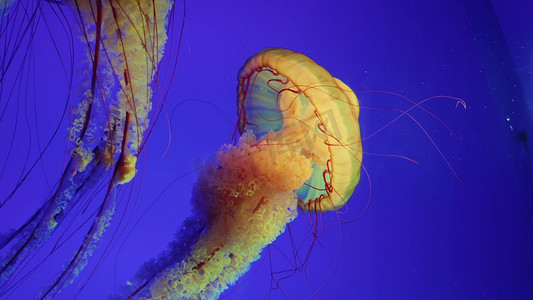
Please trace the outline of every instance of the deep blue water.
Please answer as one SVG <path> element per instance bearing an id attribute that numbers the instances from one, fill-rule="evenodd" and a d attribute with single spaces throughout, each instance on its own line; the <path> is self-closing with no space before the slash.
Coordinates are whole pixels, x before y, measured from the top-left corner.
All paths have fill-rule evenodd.
<path id="1" fill-rule="evenodd" d="M 478 1 L 474 4 L 457 1 L 385 1 L 230 1 L 188 2 L 180 56 L 173 85 L 139 165 L 140 172 L 131 195 L 128 187 L 122 188 L 117 204 L 129 213 L 120 225 L 117 217 L 85 273 L 57 297 L 69 300 L 87 283 L 77 299 L 103 299 L 130 278 L 143 262 L 161 252 L 189 212 L 189 199 L 195 173 L 182 177 L 208 158 L 223 144 L 230 142 L 236 118 L 236 74 L 246 59 L 265 47 L 282 47 L 305 53 L 357 92 L 361 106 L 360 123 L 363 139 L 391 121 L 396 113 L 372 108 L 408 108 L 408 101 L 382 91 L 396 92 L 416 101 L 439 95 L 458 97 L 467 102 L 467 110 L 456 106 L 456 101 L 444 98 L 432 100 L 425 106 L 454 131 L 456 138 L 436 119 L 419 110 L 412 115 L 422 126 L 404 117 L 363 142 L 365 171 L 342 219 L 355 221 L 340 225 L 335 213 L 325 214 L 323 235 L 316 241 L 305 267 L 279 282 L 280 288 L 275 289 L 270 278 L 281 279 L 277 271 L 294 269 L 292 242 L 307 250 L 309 229 L 304 212 L 290 225 L 292 236 L 282 235 L 234 288 L 223 294 L 226 299 L 271 299 L 319 297 L 323 299 L 533 299 L 533 188 L 531 181 L 531 164 L 522 132 L 532 137 L 533 95 L 533 4 L 529 1 Z M 74 61 L 79 62 L 82 52 L 77 37 L 67 38 L 55 17 L 44 7 L 31 51 L 34 69 L 29 70 L 31 86 L 15 86 L 13 73 L 2 86 L 0 107 L 8 112 L 0 123 L 0 163 L 8 161 L 0 179 L 0 194 L 4 200 L 20 175 L 29 148 L 32 162 L 53 134 L 69 95 L 66 78 L 83 76 L 77 64 L 72 75 L 60 64 L 71 65 L 67 40 L 77 42 Z M 0 232 L 21 224 L 44 200 L 60 174 L 66 155 L 67 116 L 38 167 L 14 200 L 0 210 Z M 74 236 L 60 239 L 65 242 L 5 299 L 28 299 L 51 280 L 78 245 L 94 207 L 69 224 Z M 118 226 L 131 234 L 115 238 L 109 253 L 95 269 Z M 32 259 L 36 263 L 50 252 L 50 244 Z M 420 127 L 429 134 L 452 167 L 447 164 Z M 177 27 L 183 14 L 183 3 L 176 3 Z M 72 86 L 70 95 L 75 103 L 78 90 Z M 413 163 L 394 155 L 406 156 L 419 163 Z M 359 219 L 368 201 L 371 207 Z"/>

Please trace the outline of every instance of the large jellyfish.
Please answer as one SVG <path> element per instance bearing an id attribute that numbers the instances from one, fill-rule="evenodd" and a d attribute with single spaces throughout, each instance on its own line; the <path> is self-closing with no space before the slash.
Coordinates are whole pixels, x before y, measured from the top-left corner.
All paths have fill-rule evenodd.
<path id="1" fill-rule="evenodd" d="M 359 180 L 362 155 L 360 132 L 358 123 L 359 109 L 357 98 L 351 89 L 305 55 L 283 49 L 273 48 L 263 50 L 249 59 L 239 73 L 237 130 L 241 134 L 236 145 L 225 145 L 218 152 L 215 159 L 204 166 L 193 190 L 193 214 L 185 222 L 166 252 L 157 259 L 146 263 L 133 280 L 129 281 L 121 297 L 159 299 L 215 299 L 250 268 L 250 264 L 258 259 L 264 247 L 270 244 L 284 231 L 287 224 L 297 217 L 298 209 L 315 214 L 340 208 L 347 202 Z"/>
<path id="2" fill-rule="evenodd" d="M 10 248 L 0 262 L 0 296 L 6 295 L 17 281 L 12 280 L 20 266 L 32 257 L 32 253 L 51 237 L 73 207 L 86 195 L 103 186 L 106 191 L 87 233 L 76 252 L 66 263 L 62 272 L 42 291 L 41 298 L 52 297 L 75 279 L 84 268 L 115 213 L 116 186 L 130 182 L 135 175 L 137 160 L 150 131 L 149 113 L 153 108 L 152 98 L 155 98 L 156 111 L 162 96 L 153 92 L 158 83 L 154 83 L 167 40 L 166 25 L 172 12 L 172 1 L 165 0 L 143 1 L 103 0 L 70 0 L 49 4 L 57 15 L 63 15 L 71 10 L 76 30 L 73 35 L 79 36 L 85 46 L 84 59 L 85 70 L 79 84 L 80 98 L 74 110 L 68 137 L 71 144 L 68 161 L 50 196 L 26 222 L 0 240 L 0 249 Z M 29 9 L 27 3 L 8 1 L 2 4 L 2 30 L 6 45 L 10 45 L 11 31 L 16 32 L 17 15 L 21 13 L 23 19 L 28 18 L 26 30 L 34 28 L 33 24 L 39 17 L 39 10 L 45 4 L 38 0 L 31 18 L 27 17 Z M 26 175 L 20 179 L 6 199 L 1 199 L 0 207 L 16 198 L 35 162 Z M 2 62 L 2 80 L 12 61 Z M 24 51 L 18 44 L 9 50 Z"/>

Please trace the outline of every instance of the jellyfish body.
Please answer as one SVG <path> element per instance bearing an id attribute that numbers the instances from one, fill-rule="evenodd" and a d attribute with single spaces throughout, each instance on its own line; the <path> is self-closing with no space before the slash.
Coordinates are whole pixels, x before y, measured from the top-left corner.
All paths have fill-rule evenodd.
<path id="1" fill-rule="evenodd" d="M 263 248 L 275 240 L 284 229 L 286 224 L 297 216 L 297 200 L 293 192 L 297 188 L 311 175 L 310 160 L 304 156 L 299 156 L 284 150 L 285 146 L 272 146 L 260 145 L 253 135 L 243 135 L 236 146 L 226 146 L 217 153 L 216 162 L 207 164 L 200 176 L 194 190 L 192 201 L 197 213 L 205 217 L 206 223 L 202 234 L 191 248 L 190 253 L 177 263 L 161 272 L 149 286 L 149 297 L 156 299 L 162 298 L 179 299 L 216 299 L 222 291 L 236 282 L 239 277 L 249 269 L 250 263 L 258 259 Z M 272 151 L 278 153 L 273 163 Z"/>
<path id="2" fill-rule="evenodd" d="M 173 242 L 171 246 L 178 244 L 188 245 L 178 260 L 170 261 L 160 258 L 161 262 L 149 262 L 140 273 L 151 274 L 142 278 L 142 274 L 130 283 L 128 298 L 155 299 L 209 299 L 216 298 L 243 275 L 259 257 L 263 248 L 274 241 L 297 215 L 298 207 L 305 211 L 321 212 L 342 207 L 351 195 L 358 180 L 362 154 L 357 119 L 359 110 L 355 94 L 345 85 L 304 55 L 283 49 L 266 49 L 251 57 L 239 73 L 238 100 L 238 129 L 242 134 L 235 146 L 226 145 L 217 153 L 215 161 L 206 164 L 193 190 L 192 202 L 194 219 L 200 220 L 194 228 L 199 236 L 192 241 L 191 236 L 184 237 L 182 228 L 177 236 L 185 239 Z M 334 125 L 339 126 L 334 131 L 330 128 Z"/>
<path id="3" fill-rule="evenodd" d="M 60 275 L 41 293 L 43 298 L 51 297 L 75 279 L 84 268 L 115 213 L 115 195 L 117 186 L 131 181 L 136 171 L 136 163 L 149 127 L 149 113 L 152 108 L 152 84 L 167 41 L 166 24 L 172 5 L 170 1 L 71 0 L 66 2 L 68 9 L 72 10 L 79 30 L 78 34 L 86 47 L 85 60 L 87 76 L 80 82 L 81 98 L 75 110 L 68 137 L 72 144 L 69 159 L 53 194 L 30 219 L 0 242 L 0 248 L 11 247 L 7 255 L 0 262 L 1 282 L 7 281 L 15 271 L 17 266 L 50 238 L 77 200 L 103 182 L 108 187 L 93 221 L 83 241 Z M 14 197 L 22 181 L 2 204 Z"/>

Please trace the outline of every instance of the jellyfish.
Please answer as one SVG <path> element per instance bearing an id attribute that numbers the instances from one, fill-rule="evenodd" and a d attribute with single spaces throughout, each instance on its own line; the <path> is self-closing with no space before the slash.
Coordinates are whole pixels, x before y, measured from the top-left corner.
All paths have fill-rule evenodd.
<path id="1" fill-rule="evenodd" d="M 54 233 L 75 205 L 85 196 L 103 185 L 106 191 L 87 233 L 75 253 L 66 263 L 63 270 L 41 293 L 42 298 L 52 297 L 73 281 L 84 268 L 114 216 L 117 187 L 131 181 L 135 177 L 137 161 L 150 132 L 150 111 L 159 110 L 162 95 L 153 91 L 157 86 L 158 67 L 161 61 L 168 38 L 166 28 L 172 13 L 173 2 L 166 0 L 141 1 L 105 0 L 70 0 L 49 4 L 59 16 L 71 10 L 73 19 L 69 19 L 77 31 L 73 35 L 78 36 L 85 47 L 83 63 L 85 70 L 78 84 L 79 100 L 74 108 L 68 133 L 68 140 L 70 144 L 68 161 L 50 196 L 27 221 L 0 240 L 0 249 L 10 248 L 0 262 L 0 272 L 1 296 L 13 286 L 11 279 L 17 271 Z M 20 10 L 28 10 L 24 3 L 8 1 L 3 4 L 2 26 L 9 29 Z M 16 198 L 30 171 L 34 169 L 33 165 L 28 172 L 17 184 L 7 198 L 1 200 L 0 207 Z M 39 1 L 32 15 L 38 15 L 38 11 L 44 4 Z M 6 65 L 2 64 L 2 79 L 7 71 Z M 2 37 L 8 46 L 9 33 Z M 15 45 L 12 50 L 25 51 Z M 28 24 L 26 28 L 33 28 L 35 24 Z M 33 17 L 27 22 L 38 22 Z"/>
<path id="2" fill-rule="evenodd" d="M 284 232 L 286 225 L 297 217 L 299 211 L 316 214 L 339 209 L 347 203 L 359 180 L 362 157 L 362 148 L 358 122 L 359 108 L 357 97 L 349 87 L 303 54 L 280 48 L 264 49 L 249 59 L 239 72 L 237 105 L 238 119 L 235 134 L 236 144 L 222 146 L 213 160 L 206 163 L 200 172 L 192 194 L 193 215 L 186 219 L 169 248 L 156 259 L 146 263 L 134 278 L 128 282 L 120 298 L 159 299 L 215 299 L 250 269 L 250 264 L 260 258 L 262 250 Z"/>

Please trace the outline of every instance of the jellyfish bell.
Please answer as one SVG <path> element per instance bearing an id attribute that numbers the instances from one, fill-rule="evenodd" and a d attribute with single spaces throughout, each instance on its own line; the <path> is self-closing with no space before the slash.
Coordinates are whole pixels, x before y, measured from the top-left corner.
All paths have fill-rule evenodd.
<path id="1" fill-rule="evenodd" d="M 240 133 L 251 132 L 260 137 L 271 131 L 275 132 L 277 142 L 287 144 L 302 146 L 302 154 L 312 158 L 313 166 L 313 175 L 296 191 L 299 200 L 298 205 L 304 211 L 324 212 L 341 208 L 352 194 L 360 178 L 362 157 L 362 147 L 358 120 L 359 114 L 359 105 L 355 93 L 340 80 L 331 76 L 329 72 L 303 54 L 280 48 L 272 48 L 263 50 L 250 58 L 239 72 L 238 99 L 238 129 Z"/>

